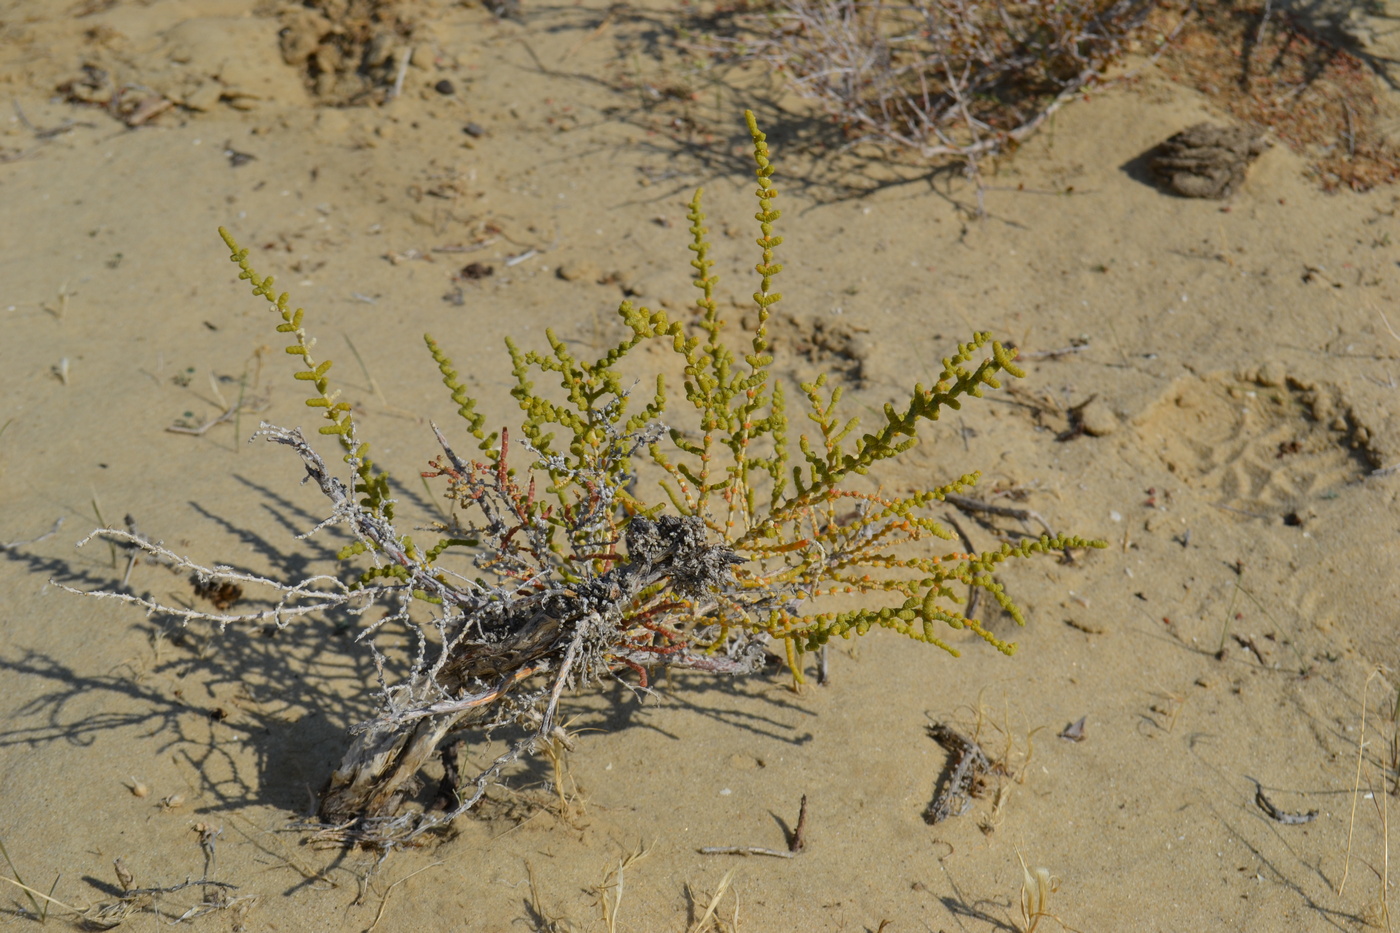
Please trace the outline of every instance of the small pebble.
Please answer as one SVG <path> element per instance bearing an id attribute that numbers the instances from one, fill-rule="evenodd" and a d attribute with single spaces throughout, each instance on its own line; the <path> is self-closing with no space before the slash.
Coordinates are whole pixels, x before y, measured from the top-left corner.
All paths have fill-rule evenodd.
<path id="1" fill-rule="evenodd" d="M 558 277 L 566 281 L 598 282 L 603 276 L 601 270 L 594 264 L 586 260 L 569 260 L 560 265 L 556 271 Z"/>
<path id="2" fill-rule="evenodd" d="M 453 84 L 450 80 L 444 79 L 439 81 L 434 85 L 434 89 L 440 94 L 447 96 L 452 96 L 455 92 L 455 88 Z"/>
<path id="3" fill-rule="evenodd" d="M 1119 427 L 1118 419 L 1112 410 L 1105 404 L 1097 399 L 1087 405 L 1081 412 L 1082 423 L 1085 433 L 1097 437 L 1104 436 L 1114 433 Z"/>
<path id="4" fill-rule="evenodd" d="M 1267 387 L 1278 387 L 1284 385 L 1286 380 L 1286 372 L 1282 364 L 1277 361 L 1269 360 L 1259 367 L 1256 380 L 1259 385 Z"/>
<path id="5" fill-rule="evenodd" d="M 469 122 L 464 126 L 463 131 L 468 135 L 474 138 L 480 138 L 486 134 L 485 128 L 474 122 Z"/>

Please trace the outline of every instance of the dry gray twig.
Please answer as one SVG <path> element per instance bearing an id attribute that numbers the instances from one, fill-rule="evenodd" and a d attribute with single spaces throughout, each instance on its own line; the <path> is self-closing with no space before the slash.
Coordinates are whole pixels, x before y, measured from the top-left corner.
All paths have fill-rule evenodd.
<path id="1" fill-rule="evenodd" d="M 928 726 L 929 734 L 953 756 L 944 782 L 925 813 L 926 823 L 935 824 L 953 816 L 962 815 L 971 805 L 970 796 L 974 793 L 982 776 L 991 770 L 991 762 L 978 744 L 945 724 L 934 723 Z"/>
<path id="2" fill-rule="evenodd" d="M 614 436 L 596 470 L 581 471 L 536 453 L 536 466 L 571 472 L 588 493 L 569 513 L 573 554 L 566 558 L 549 542 L 545 525 L 520 521 L 520 490 L 502 465 L 463 461 L 434 426 L 445 456 L 439 467 L 452 481 L 452 497 L 476 512 L 478 523 L 453 529 L 454 535 L 484 541 L 476 562 L 485 575 L 476 579 L 449 573 L 412 548 L 384 513 L 366 508 L 299 431 L 263 424 L 256 436 L 290 447 L 331 505 L 331 516 L 306 535 L 337 524 L 364 543 L 378 570 L 352 584 L 324 574 L 289 583 L 222 566 L 204 567 L 174 553 L 134 529 L 102 529 L 90 536 L 114 541 L 203 585 L 230 583 L 272 594 L 272 606 L 244 613 L 206 612 L 123 591 L 100 591 L 87 594 L 128 603 L 187 622 L 200 620 L 221 626 L 275 623 L 280 627 L 309 614 L 339 608 L 357 615 L 380 603 L 391 610 L 361 630 L 376 665 L 380 705 L 374 718 L 352 729 L 353 742 L 321 794 L 314 825 L 317 841 L 394 848 L 450 822 L 476 805 L 504 767 L 530 753 L 553 732 L 563 691 L 575 685 L 603 680 L 624 664 L 639 671 L 662 660 L 671 666 L 725 673 L 752 671 L 763 661 L 761 641 L 747 635 L 697 632 L 691 641 L 678 640 L 660 654 L 637 635 L 642 626 L 626 621 L 625 611 L 640 599 L 684 598 L 712 603 L 720 599 L 740 613 L 760 609 L 773 600 L 791 598 L 780 588 L 753 598 L 726 588 L 736 556 L 726 546 L 708 543 L 704 524 L 695 517 L 632 518 L 625 535 L 626 559 L 612 553 L 604 571 L 589 570 L 616 543 L 599 538 L 620 486 L 609 458 L 628 456 L 657 435 L 654 428 L 629 437 Z M 522 735 L 484 769 L 456 787 L 456 806 L 444 811 L 401 810 L 401 804 L 419 789 L 419 770 L 451 735 L 468 728 L 492 729 L 516 726 Z M 378 650 L 370 636 L 392 621 L 415 633 L 416 646 L 405 671 Z M 409 613 L 414 599 L 437 605 L 433 617 L 425 621 Z M 718 637 L 721 651 L 707 648 Z"/>
<path id="3" fill-rule="evenodd" d="M 1282 811 L 1271 802 L 1265 794 L 1262 784 L 1253 777 L 1247 778 L 1256 785 L 1255 804 L 1270 818 L 1279 823 L 1291 825 L 1305 824 L 1314 820 L 1318 815 L 1319 811 L 1315 809 L 1302 812 L 1294 812 Z"/>

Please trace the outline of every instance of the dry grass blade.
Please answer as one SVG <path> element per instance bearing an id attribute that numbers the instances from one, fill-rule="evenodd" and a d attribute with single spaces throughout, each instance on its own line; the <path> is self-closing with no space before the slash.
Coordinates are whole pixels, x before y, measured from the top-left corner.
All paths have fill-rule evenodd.
<path id="1" fill-rule="evenodd" d="M 394 889 L 416 875 L 444 864 L 442 861 L 437 861 L 416 870 L 390 884 L 383 894 L 374 920 L 367 929 L 366 933 L 371 933 L 375 930 L 382 919 L 388 903 L 390 895 Z"/>
<path id="2" fill-rule="evenodd" d="M 721 879 L 705 911 L 695 925 L 691 928 L 690 933 L 702 933 L 715 918 L 720 903 L 727 892 L 737 869 L 730 869 Z"/>
<path id="3" fill-rule="evenodd" d="M 618 917 L 625 889 L 624 884 L 625 874 L 628 869 L 649 855 L 651 851 L 640 845 L 638 849 L 619 859 L 616 868 L 608 872 L 603 882 L 595 891 L 599 899 L 603 915 L 603 920 L 608 933 L 616 933 Z"/>
<path id="4" fill-rule="evenodd" d="M 43 893 L 15 879 L 0 876 L 0 880 L 7 882 L 19 888 L 24 891 L 41 923 L 47 918 L 47 906 L 43 910 L 39 909 L 35 898 L 41 899 L 47 903 L 61 907 L 77 915 L 85 914 L 87 909 L 75 907 Z"/>
<path id="5" fill-rule="evenodd" d="M 1027 866 L 1019 850 L 1016 851 L 1023 873 L 1023 878 L 1019 896 L 1019 902 L 1022 922 L 1020 928 L 1021 933 L 1035 933 L 1042 918 L 1054 919 L 1063 929 L 1076 933 L 1080 932 L 1064 923 L 1061 918 L 1049 911 L 1051 896 L 1059 890 L 1057 881 L 1046 868 L 1038 867 L 1033 870 Z"/>
<path id="6" fill-rule="evenodd" d="M 1374 670 L 1367 678 L 1363 689 L 1360 731 L 1357 747 L 1357 760 L 1351 812 L 1349 820 L 1348 840 L 1343 875 L 1336 892 L 1340 897 L 1344 892 L 1349 875 L 1350 860 L 1354 833 L 1356 811 L 1366 744 L 1366 727 L 1367 711 L 1366 700 L 1371 681 L 1381 674 L 1380 670 Z"/>
<path id="7" fill-rule="evenodd" d="M 1379 889 L 1376 900 L 1367 910 L 1368 922 L 1389 932 L 1394 928 L 1389 903 L 1389 823 L 1388 802 L 1400 782 L 1400 736 L 1395 732 L 1400 713 L 1400 690 L 1395 699 L 1388 717 L 1382 714 L 1382 724 L 1388 722 L 1391 735 L 1380 737 L 1383 747 L 1388 746 L 1389 759 L 1383 755 L 1379 763 L 1380 779 L 1378 788 L 1368 780 L 1371 791 L 1366 795 L 1376 809 L 1381 829 L 1381 866 L 1368 865 L 1377 877 Z M 1383 677 L 1383 670 L 1378 668 L 1369 674 L 1363 687 L 1362 700 L 1362 712 L 1346 852 L 1343 874 L 1337 890 L 1338 897 L 1343 894 L 1348 880 L 1353 845 L 1357 804 L 1360 798 L 1360 787 L 1367 746 L 1367 700 L 1372 680 Z M 1392 783 L 1390 788 L 1386 787 L 1388 776 Z"/>

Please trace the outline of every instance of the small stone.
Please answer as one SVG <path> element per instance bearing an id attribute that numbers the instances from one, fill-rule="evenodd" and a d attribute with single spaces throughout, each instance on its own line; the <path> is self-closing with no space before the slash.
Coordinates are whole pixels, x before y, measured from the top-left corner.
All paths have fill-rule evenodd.
<path id="1" fill-rule="evenodd" d="M 1109 407 L 1101 401 L 1093 400 L 1081 410 L 1081 421 L 1085 433 L 1095 437 L 1110 435 L 1120 427 L 1117 417 Z"/>
<path id="2" fill-rule="evenodd" d="M 585 260 L 570 260 L 561 264 L 556 271 L 557 276 L 561 279 L 572 282 L 578 281 L 596 283 L 602 279 L 602 271 L 594 264 Z"/>
<path id="3" fill-rule="evenodd" d="M 1282 365 L 1278 361 L 1270 360 L 1260 366 L 1255 380 L 1259 385 L 1267 387 L 1278 387 L 1284 385 L 1287 375 Z"/>
<path id="4" fill-rule="evenodd" d="M 474 122 L 468 122 L 463 128 L 464 133 L 474 138 L 479 138 L 486 135 L 486 131 L 484 127 Z"/>
<path id="5" fill-rule="evenodd" d="M 1308 402 L 1313 419 L 1320 423 L 1326 423 L 1331 421 L 1335 414 L 1335 408 L 1330 392 L 1314 392 Z M 1345 425 L 1343 420 L 1343 430 Z"/>
<path id="6" fill-rule="evenodd" d="M 215 80 L 208 80 L 197 83 L 184 94 L 182 103 L 189 109 L 201 112 L 209 112 L 215 108 L 222 96 L 222 87 Z"/>
<path id="7" fill-rule="evenodd" d="M 434 85 L 434 89 L 440 94 L 446 96 L 452 96 L 455 92 L 455 88 L 453 84 L 450 80 L 444 79 L 439 81 Z"/>
<path id="8" fill-rule="evenodd" d="M 258 100 L 257 96 L 240 90 L 236 88 L 229 88 L 222 92 L 221 99 L 225 100 L 233 109 L 246 112 L 256 109 Z"/>

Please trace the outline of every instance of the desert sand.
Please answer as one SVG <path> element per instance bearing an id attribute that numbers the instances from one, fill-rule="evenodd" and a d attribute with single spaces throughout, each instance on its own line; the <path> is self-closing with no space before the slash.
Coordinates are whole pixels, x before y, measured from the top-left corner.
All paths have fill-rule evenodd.
<path id="1" fill-rule="evenodd" d="M 1144 177 L 1142 154 L 1184 126 L 1224 116 L 1211 100 L 1168 80 L 1150 63 L 1070 104 L 1012 157 L 987 166 L 984 217 L 962 172 L 902 167 L 821 148 L 810 117 L 770 74 L 700 69 L 669 45 L 679 14 L 662 4 L 524 4 L 518 17 L 428 2 L 399 97 L 363 106 L 325 107 L 279 50 L 276 11 L 233 0 L 0 4 L 0 317 L 0 840 L 23 881 L 74 908 L 117 903 L 123 886 L 168 888 L 201 876 L 227 883 L 227 906 L 186 922 L 243 930 L 593 930 L 690 931 L 719 891 L 719 928 L 749 931 L 984 931 L 1018 929 L 1022 863 L 1054 875 L 1051 912 L 1076 930 L 1382 930 L 1388 805 L 1396 805 L 1397 529 L 1400 451 L 1400 225 L 1394 188 L 1326 194 L 1287 145 L 1271 146 L 1228 202 L 1171 197 Z M 265 308 L 247 294 L 215 231 L 224 224 L 304 307 L 407 511 L 429 522 L 435 507 L 415 475 L 436 451 L 427 419 L 449 423 L 453 408 L 419 335 L 437 336 L 499 424 L 515 416 L 505 336 L 542 347 L 545 326 L 585 348 L 614 339 L 623 295 L 679 312 L 691 303 L 684 203 L 704 185 L 725 306 L 743 317 L 757 262 L 745 107 L 769 130 L 784 213 L 778 370 L 794 380 L 827 370 L 846 383 L 850 410 L 875 417 L 976 329 L 1018 346 L 1029 375 L 934 426 L 893 478 L 913 488 L 981 470 L 979 495 L 1038 512 L 1057 530 L 1107 539 L 1107 550 L 1016 564 L 1004 577 L 1029 624 L 991 623 L 1020 647 L 1011 659 L 964 638 L 960 660 L 883 632 L 833 646 L 830 684 L 794 690 L 784 673 L 730 680 L 674 674 L 648 697 L 616 684 L 569 698 L 568 808 L 556 807 L 548 762 L 534 762 L 445 840 L 388 856 L 313 847 L 293 827 L 372 702 L 369 656 L 330 621 L 277 632 L 191 629 L 59 589 L 119 586 L 127 560 L 86 532 L 130 515 L 147 535 L 188 556 L 280 576 L 333 567 L 334 542 L 296 539 L 325 515 L 288 451 L 247 440 L 259 420 L 312 426 Z M 967 812 L 931 826 L 924 817 L 950 757 L 926 732 L 937 721 L 971 732 L 1006 765 Z M 125 923 L 146 929 L 200 910 L 207 887 L 150 897 Z M 702 846 L 782 847 L 806 795 L 806 849 L 795 859 L 702 855 Z M 123 112 L 74 101 L 87 64 L 128 90 Z M 129 589 L 192 603 L 186 580 L 140 563 Z M 8 884 L 0 908 L 17 930 L 31 902 Z M 950 511 L 981 548 L 995 546 L 997 530 Z M 243 398 L 240 414 L 194 435 L 166 430 L 212 420 Z M 1057 737 L 1084 716 L 1082 741 Z"/>

